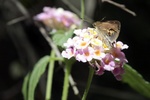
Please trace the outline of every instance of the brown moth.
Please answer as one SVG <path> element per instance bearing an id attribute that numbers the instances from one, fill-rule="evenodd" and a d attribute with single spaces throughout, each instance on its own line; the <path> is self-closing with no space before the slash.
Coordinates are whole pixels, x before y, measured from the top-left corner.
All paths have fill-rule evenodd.
<path id="1" fill-rule="evenodd" d="M 109 48 L 111 48 L 113 43 L 116 42 L 117 37 L 118 38 L 120 31 L 120 29 L 121 25 L 119 21 L 115 20 L 111 20 L 111 21 L 102 22 L 98 21 L 94 23 L 93 24 L 93 25 L 95 28 L 98 34 L 98 38 L 103 41 L 105 45 Z"/>

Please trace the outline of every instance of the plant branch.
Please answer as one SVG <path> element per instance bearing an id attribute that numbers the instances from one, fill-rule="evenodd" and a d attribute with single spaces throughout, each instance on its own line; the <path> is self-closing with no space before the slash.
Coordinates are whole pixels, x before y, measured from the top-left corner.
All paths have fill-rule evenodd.
<path id="1" fill-rule="evenodd" d="M 118 7 L 127 12 L 134 16 L 136 16 L 136 13 L 127 8 L 126 7 L 125 5 L 121 4 L 118 3 L 111 0 L 102 0 L 102 2 L 107 2 Z"/>
<path id="2" fill-rule="evenodd" d="M 7 25 L 11 25 L 17 23 L 26 19 L 29 18 L 30 14 L 29 16 L 29 13 L 25 7 L 17 0 L 10 0 L 13 2 L 23 15 L 22 17 L 17 18 L 13 19 L 8 22 L 7 21 Z"/>

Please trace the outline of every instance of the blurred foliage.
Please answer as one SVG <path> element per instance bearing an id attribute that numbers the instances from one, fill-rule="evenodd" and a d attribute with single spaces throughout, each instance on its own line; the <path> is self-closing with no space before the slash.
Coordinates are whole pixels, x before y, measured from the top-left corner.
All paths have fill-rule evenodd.
<path id="1" fill-rule="evenodd" d="M 124 82 L 128 84 L 134 89 L 141 94 L 149 98 L 150 98 L 150 93 L 149 95 L 150 91 L 150 83 L 147 81 L 143 79 L 142 75 L 141 75 L 134 69 L 130 66 L 126 64 L 124 66 L 125 72 L 123 76 L 122 82 Z"/>

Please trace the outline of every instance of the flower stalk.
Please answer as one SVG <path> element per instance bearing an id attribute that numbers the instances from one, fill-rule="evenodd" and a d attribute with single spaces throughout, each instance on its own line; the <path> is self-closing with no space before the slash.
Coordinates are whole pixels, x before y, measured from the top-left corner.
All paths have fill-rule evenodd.
<path id="1" fill-rule="evenodd" d="M 67 100 L 68 96 L 69 82 L 69 78 L 71 71 L 72 65 L 71 67 L 69 63 L 66 63 L 65 73 L 64 80 L 63 91 L 62 95 L 62 99 L 60 100 Z"/>
<path id="2" fill-rule="evenodd" d="M 87 95 L 89 91 L 90 86 L 93 78 L 94 73 L 94 69 L 91 67 L 89 67 L 89 74 L 88 79 L 85 90 L 83 95 L 82 100 L 86 100 Z"/>
<path id="3" fill-rule="evenodd" d="M 80 16 L 82 20 L 81 25 L 81 29 L 83 26 L 83 21 L 85 13 L 85 11 L 84 0 L 81 0 L 81 15 Z"/>
<path id="4" fill-rule="evenodd" d="M 53 49 L 51 52 L 49 63 L 48 70 L 47 82 L 46 91 L 46 96 L 45 100 L 50 100 L 51 98 L 52 84 L 53 79 L 54 65 L 55 60 L 50 58 L 54 58 L 55 57 L 55 53 Z"/>

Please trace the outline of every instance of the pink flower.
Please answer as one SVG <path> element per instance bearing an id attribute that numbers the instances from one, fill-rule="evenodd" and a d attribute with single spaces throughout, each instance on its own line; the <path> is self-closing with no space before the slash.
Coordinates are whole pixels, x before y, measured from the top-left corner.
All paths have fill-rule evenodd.
<path id="1" fill-rule="evenodd" d="M 117 41 L 114 45 L 115 48 L 118 48 L 123 50 L 124 49 L 128 49 L 128 45 L 124 44 L 120 41 Z"/>
<path id="2" fill-rule="evenodd" d="M 68 48 L 74 46 L 74 40 L 70 38 L 67 40 L 67 43 L 64 43 L 64 46 Z"/>
<path id="3" fill-rule="evenodd" d="M 86 48 L 81 50 L 80 48 L 77 54 L 76 52 L 76 59 L 79 61 L 85 62 L 90 61 L 94 58 L 92 57 L 93 51 L 93 49 L 90 47 Z M 80 52 L 79 53 L 79 51 L 80 51 Z"/>
<path id="4" fill-rule="evenodd" d="M 69 48 L 62 52 L 62 56 L 69 59 L 75 55 L 75 49 L 70 47 L 71 48 Z"/>
<path id="5" fill-rule="evenodd" d="M 128 62 L 126 58 L 124 53 L 120 50 L 125 49 L 129 48 L 128 47 L 127 45 L 119 41 L 119 42 L 114 43 L 111 48 L 107 48 L 106 50 L 107 45 L 102 41 L 104 40 L 100 40 L 99 36 L 94 29 L 90 28 L 86 28 L 88 29 L 79 29 L 74 31 L 74 33 L 76 36 L 71 39 L 70 37 L 67 42 L 68 43 L 65 43 L 66 50 L 62 52 L 62 56 L 69 59 L 69 58 L 74 57 L 78 61 L 84 62 L 89 62 L 90 65 L 94 68 L 97 75 L 101 75 L 104 74 L 105 71 L 109 71 L 113 73 L 117 80 L 121 80 L 121 76 L 124 72 L 123 65 Z M 70 51 L 70 48 L 74 48 L 72 49 Z"/>
<path id="6" fill-rule="evenodd" d="M 80 25 L 81 21 L 76 14 L 73 13 L 69 11 L 65 10 L 61 8 L 54 8 L 48 7 L 44 7 L 43 10 L 43 12 L 34 16 L 34 20 L 40 21 L 44 23 L 47 27 L 57 29 L 62 29 L 75 28 Z"/>
<path id="7" fill-rule="evenodd" d="M 111 54 L 112 54 L 114 58 L 117 58 L 115 60 L 119 62 L 120 63 L 124 63 L 128 62 L 126 58 L 124 53 L 118 48 L 112 48 L 111 50 Z"/>
<path id="8" fill-rule="evenodd" d="M 106 56 L 105 52 L 104 54 L 104 49 L 101 47 L 97 47 L 97 45 L 94 49 L 93 58 L 94 59 L 100 60 Z"/>
<path id="9" fill-rule="evenodd" d="M 97 75 L 100 75 L 104 74 L 104 70 L 105 71 L 103 63 L 99 62 L 98 64 L 98 61 L 94 61 L 96 62 L 94 63 L 97 69 L 96 72 Z"/>
<path id="10" fill-rule="evenodd" d="M 116 67 L 112 72 L 116 78 L 117 80 L 121 80 L 121 76 L 124 72 L 124 71 L 123 67 Z"/>
<path id="11" fill-rule="evenodd" d="M 106 54 L 106 55 L 102 60 L 103 66 L 105 70 L 109 71 L 113 71 L 115 66 L 115 64 L 114 57 L 110 54 Z"/>

